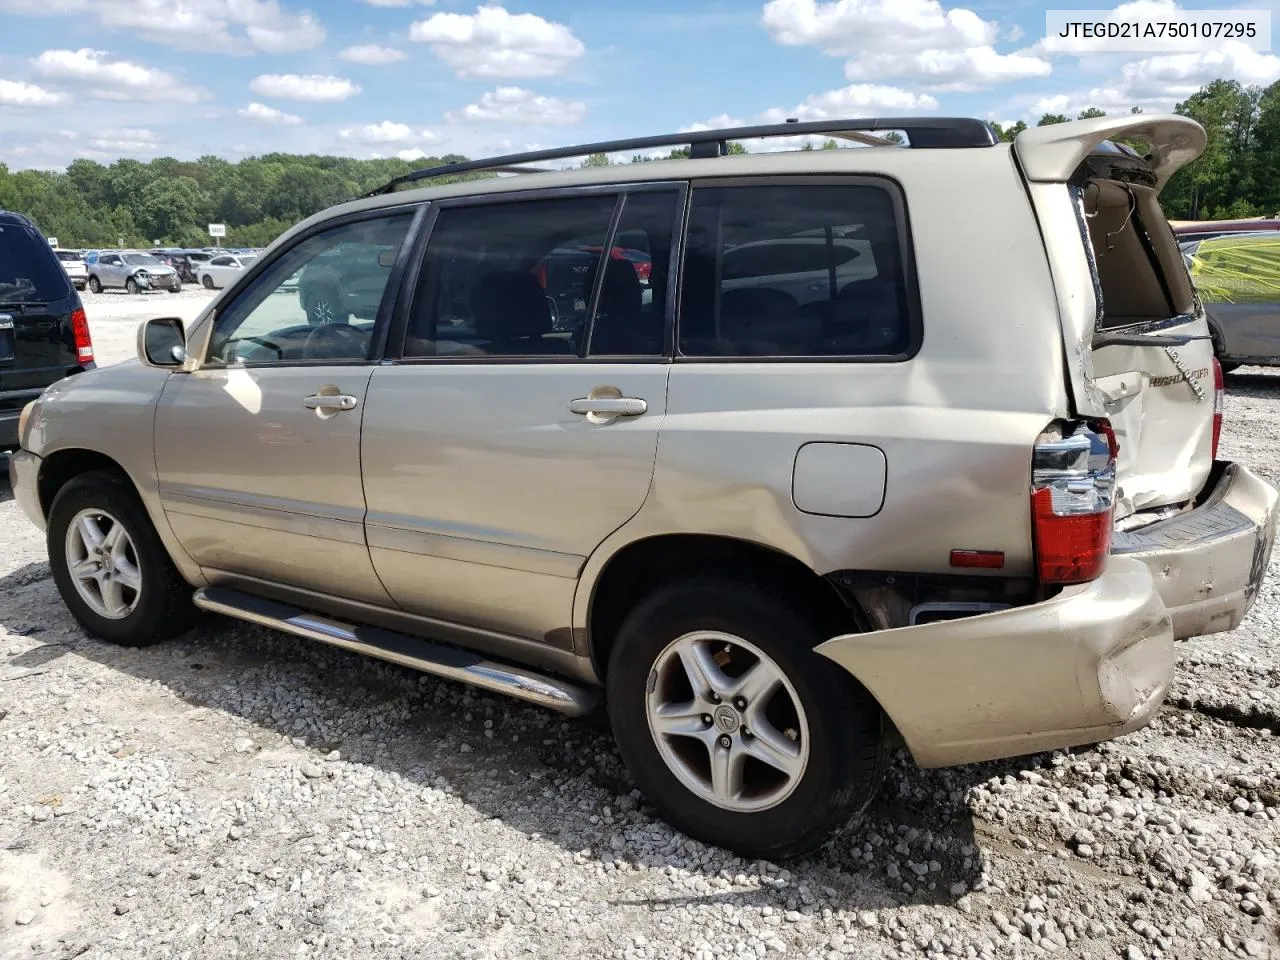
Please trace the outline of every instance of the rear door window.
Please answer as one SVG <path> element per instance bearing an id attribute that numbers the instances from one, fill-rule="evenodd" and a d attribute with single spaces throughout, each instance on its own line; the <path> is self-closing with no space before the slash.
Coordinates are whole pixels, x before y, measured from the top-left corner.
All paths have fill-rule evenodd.
<path id="1" fill-rule="evenodd" d="M 784 184 L 695 188 L 690 213 L 679 324 L 679 350 L 685 357 L 831 357 L 901 359 L 910 354 L 918 340 L 918 313 L 908 285 L 908 254 L 899 196 L 886 184 L 862 182 L 848 185 Z"/>
<path id="2" fill-rule="evenodd" d="M 0 304 L 21 302 L 46 303 L 70 296 L 69 281 L 58 260 L 47 243 L 38 232 L 23 224 L 0 221 Z"/>

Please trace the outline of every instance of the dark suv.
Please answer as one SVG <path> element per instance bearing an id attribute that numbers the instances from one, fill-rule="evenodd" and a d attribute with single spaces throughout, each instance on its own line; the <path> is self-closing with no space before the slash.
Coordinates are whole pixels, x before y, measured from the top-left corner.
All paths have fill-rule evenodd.
<path id="1" fill-rule="evenodd" d="M 93 352 L 87 321 L 79 296 L 46 239 L 25 216 L 0 210 L 0 451 L 17 447 L 22 407 L 39 396 L 46 387 L 64 377 L 94 367 Z"/>

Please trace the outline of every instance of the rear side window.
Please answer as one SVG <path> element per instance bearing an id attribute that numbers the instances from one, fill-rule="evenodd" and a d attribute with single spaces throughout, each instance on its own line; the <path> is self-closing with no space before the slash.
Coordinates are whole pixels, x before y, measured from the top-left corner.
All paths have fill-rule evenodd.
<path id="1" fill-rule="evenodd" d="M 70 293 L 69 282 L 58 260 L 45 240 L 34 230 L 23 224 L 0 221 L 0 303 L 32 302 L 45 303 L 67 297 Z"/>
<path id="2" fill-rule="evenodd" d="M 686 248 L 679 325 L 679 350 L 685 357 L 859 357 L 900 359 L 909 354 L 917 338 L 908 286 L 902 223 L 895 197 L 886 186 L 864 183 L 847 185 L 769 185 L 701 188 L 694 191 Z"/>
<path id="3" fill-rule="evenodd" d="M 579 356 L 594 276 L 617 201 L 612 194 L 559 199 L 527 200 L 442 209 L 431 233 L 424 266 L 425 290 L 411 323 L 404 350 L 405 357 L 466 356 L 492 357 Z"/>

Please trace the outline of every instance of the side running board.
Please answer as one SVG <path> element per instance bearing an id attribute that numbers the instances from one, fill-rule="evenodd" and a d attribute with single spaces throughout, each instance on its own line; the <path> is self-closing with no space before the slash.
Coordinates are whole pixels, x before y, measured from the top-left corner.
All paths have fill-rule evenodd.
<path id="1" fill-rule="evenodd" d="M 310 613 L 295 607 L 224 587 L 207 587 L 196 591 L 193 602 L 199 608 L 396 663 L 428 673 L 550 708 L 570 716 L 581 716 L 594 708 L 600 698 L 596 691 L 521 668 L 497 663 L 460 649 L 377 627 L 353 625 Z"/>

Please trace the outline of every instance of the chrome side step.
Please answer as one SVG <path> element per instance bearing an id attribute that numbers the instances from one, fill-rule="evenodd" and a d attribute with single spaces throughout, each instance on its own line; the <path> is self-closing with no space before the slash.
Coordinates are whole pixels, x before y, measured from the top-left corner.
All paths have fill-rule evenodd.
<path id="1" fill-rule="evenodd" d="M 467 651 L 377 627 L 353 625 L 310 613 L 295 607 L 224 587 L 208 587 L 195 591 L 194 602 L 199 609 L 224 615 L 396 663 L 428 673 L 550 708 L 570 716 L 580 716 L 594 708 L 600 699 L 596 691 L 518 667 L 493 662 Z"/>

